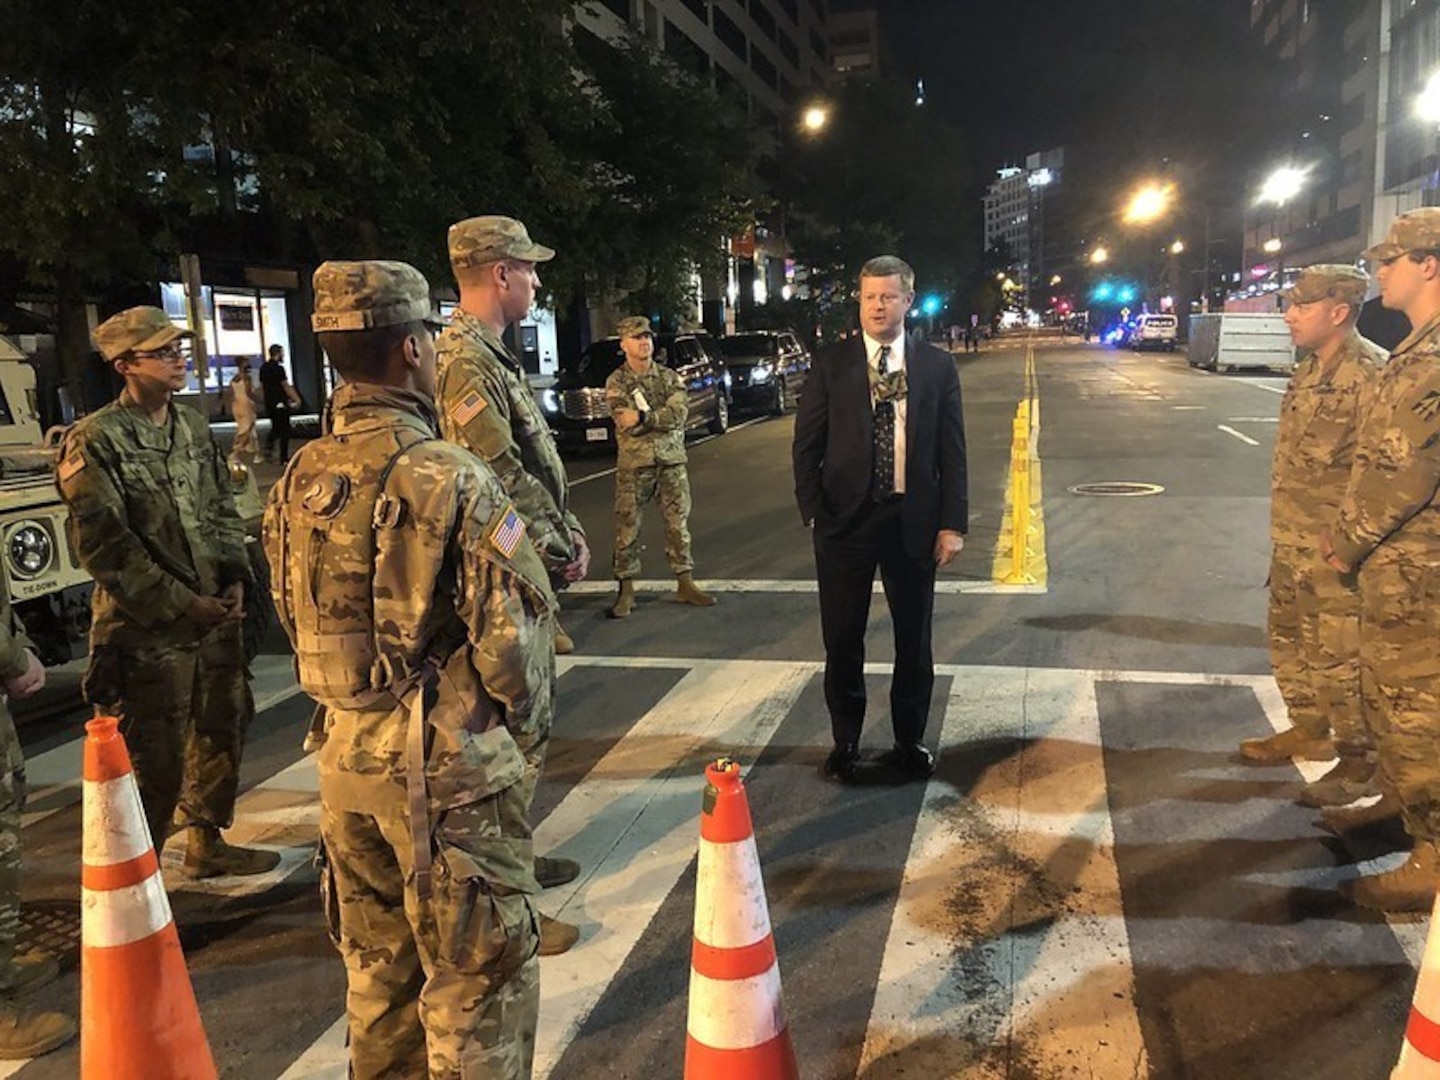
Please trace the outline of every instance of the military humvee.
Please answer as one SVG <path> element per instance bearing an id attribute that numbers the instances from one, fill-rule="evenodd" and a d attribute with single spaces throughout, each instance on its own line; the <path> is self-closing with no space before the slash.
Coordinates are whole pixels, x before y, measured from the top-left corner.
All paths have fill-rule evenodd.
<path id="1" fill-rule="evenodd" d="M 0 561 L 3 565 L 4 583 L 15 609 L 46 664 L 61 663 L 84 654 L 90 611 L 91 578 L 81 567 L 69 543 L 66 525 L 69 515 L 56 486 L 55 469 L 62 429 L 41 432 L 36 395 L 36 373 L 21 351 L 0 336 Z"/>

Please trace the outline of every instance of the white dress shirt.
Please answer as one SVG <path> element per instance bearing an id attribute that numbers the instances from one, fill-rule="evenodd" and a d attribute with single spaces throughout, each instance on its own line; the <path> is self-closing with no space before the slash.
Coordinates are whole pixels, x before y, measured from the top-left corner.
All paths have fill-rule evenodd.
<path id="1" fill-rule="evenodd" d="M 895 401 L 894 461 L 895 465 L 894 490 L 897 495 L 905 492 L 906 426 L 907 400 L 902 398 Z M 887 362 L 887 368 L 890 373 L 905 369 L 905 334 L 901 333 L 889 344 L 890 350 Z M 862 334 L 870 369 L 878 372 L 879 355 L 882 343 L 866 334 Z M 874 403 L 872 393 L 872 408 Z"/>

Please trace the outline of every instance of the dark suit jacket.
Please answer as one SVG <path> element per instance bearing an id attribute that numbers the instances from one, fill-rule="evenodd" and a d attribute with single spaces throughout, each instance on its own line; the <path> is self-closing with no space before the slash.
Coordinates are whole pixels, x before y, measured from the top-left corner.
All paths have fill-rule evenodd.
<path id="1" fill-rule="evenodd" d="M 802 519 L 827 536 L 845 530 L 870 497 L 873 448 L 873 423 L 864 340 L 860 335 L 819 350 L 801 396 L 795 425 L 793 456 L 796 495 Z M 901 514 L 906 553 L 916 559 L 932 554 L 937 532 L 943 528 L 964 534 L 968 528 L 966 459 L 961 394 L 957 370 L 952 355 L 917 340 L 905 341 L 907 390 L 905 496 Z"/>

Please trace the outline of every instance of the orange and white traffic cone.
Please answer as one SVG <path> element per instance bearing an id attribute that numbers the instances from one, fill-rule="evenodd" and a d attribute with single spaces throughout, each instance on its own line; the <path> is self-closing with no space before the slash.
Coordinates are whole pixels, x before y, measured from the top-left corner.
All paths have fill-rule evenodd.
<path id="1" fill-rule="evenodd" d="M 722 758 L 706 768 L 707 783 L 702 810 L 684 1080 L 717 1080 L 740 1077 L 750 1080 L 798 1080 L 799 1072 L 783 1008 L 780 974 L 748 804 L 737 763 Z"/>
<path id="2" fill-rule="evenodd" d="M 1440 924 L 1440 897 L 1437 897 L 1412 1002 L 1412 1006 L 1397 1064 L 1391 1074 L 1391 1080 L 1440 1080 L 1440 935 L 1436 932 Z"/>
<path id="3" fill-rule="evenodd" d="M 84 1080 L 211 1080 L 218 1075 L 201 1021 L 124 740 L 113 717 L 100 717 L 88 722 L 84 754 L 81 1009 L 81 1075 Z"/>

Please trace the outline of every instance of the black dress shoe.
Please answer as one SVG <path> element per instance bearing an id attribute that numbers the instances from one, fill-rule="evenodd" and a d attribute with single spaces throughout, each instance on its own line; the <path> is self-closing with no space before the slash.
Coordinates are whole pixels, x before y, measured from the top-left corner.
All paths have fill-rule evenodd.
<path id="1" fill-rule="evenodd" d="M 836 744 L 824 762 L 823 773 L 825 777 L 843 783 L 851 783 L 855 778 L 859 756 L 858 745 L 853 743 Z"/>
<path id="2" fill-rule="evenodd" d="M 935 757 L 923 744 L 918 743 L 898 744 L 884 755 L 882 761 L 897 783 L 928 779 L 935 772 Z"/>

